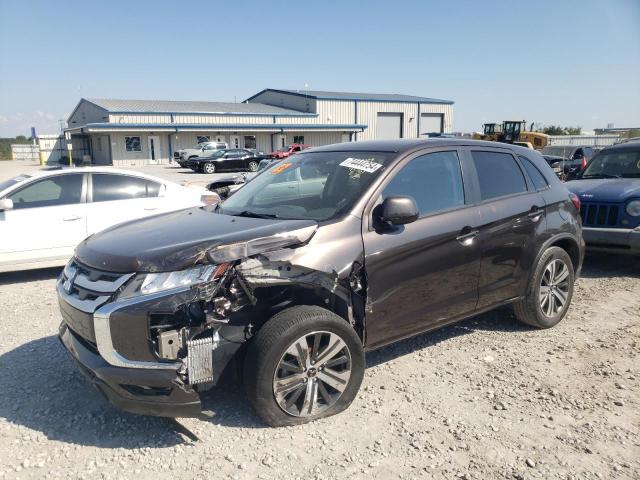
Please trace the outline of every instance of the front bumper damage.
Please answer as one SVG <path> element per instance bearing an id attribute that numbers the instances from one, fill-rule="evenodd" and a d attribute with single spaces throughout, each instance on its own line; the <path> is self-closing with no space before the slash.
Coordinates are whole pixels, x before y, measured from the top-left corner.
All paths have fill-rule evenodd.
<path id="1" fill-rule="evenodd" d="M 207 258 L 217 267 L 225 265 L 224 271 L 213 282 L 131 297 L 126 294 L 138 279 L 134 274 L 119 274 L 97 271 L 76 259 L 66 268 L 57 283 L 58 297 L 63 320 L 60 330 L 60 340 L 92 383 L 116 406 L 134 413 L 165 416 L 194 416 L 200 414 L 202 394 L 218 383 L 225 373 L 233 371 L 243 346 L 266 320 L 282 309 L 298 304 L 323 306 L 348 320 L 359 334 L 364 335 L 364 314 L 366 299 L 366 277 L 362 264 L 361 242 L 344 242 L 344 236 L 322 241 L 322 256 L 317 247 L 307 243 L 295 248 L 283 247 L 282 237 L 252 240 L 236 259 L 225 257 L 239 252 L 237 244 L 193 256 L 193 265 L 200 265 Z M 327 258 L 339 258 L 340 263 L 326 263 Z M 360 231 L 353 230 L 356 241 Z M 259 247 L 263 253 L 254 253 Z M 107 285 L 119 285 L 117 289 Z"/>
<path id="2" fill-rule="evenodd" d="M 133 413 L 147 415 L 175 417 L 193 417 L 201 414 L 201 403 L 199 393 L 183 384 L 175 371 L 167 370 L 155 370 L 115 367 L 109 364 L 94 350 L 73 333 L 66 324 L 62 323 L 59 330 L 59 340 L 76 362 L 81 372 L 94 387 L 113 405 L 123 410 Z"/>

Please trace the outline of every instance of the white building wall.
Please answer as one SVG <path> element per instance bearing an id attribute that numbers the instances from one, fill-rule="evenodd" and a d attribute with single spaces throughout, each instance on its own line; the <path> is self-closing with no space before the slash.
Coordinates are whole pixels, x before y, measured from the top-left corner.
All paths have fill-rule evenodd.
<path id="1" fill-rule="evenodd" d="M 298 124 L 325 125 L 338 124 L 353 124 L 355 117 L 355 102 L 348 100 L 329 101 L 325 100 L 317 100 L 317 115 L 313 116 L 295 117 L 276 117 L 276 124 L 289 124 L 293 123 Z"/>
<path id="2" fill-rule="evenodd" d="M 402 113 L 402 134 L 403 138 L 416 138 L 417 134 L 417 104 L 405 103 L 375 102 L 364 102 L 360 101 L 357 106 L 358 110 L 358 124 L 363 124 L 368 126 L 362 133 L 358 133 L 357 140 L 375 140 L 377 123 L 377 114 L 381 112 Z"/>
<path id="3" fill-rule="evenodd" d="M 291 109 L 303 112 L 312 113 L 316 113 L 316 99 L 303 96 L 304 92 L 299 92 L 303 95 L 295 95 L 286 93 L 282 93 L 270 91 L 266 91 L 252 99 L 250 103 L 261 103 L 282 108 Z"/>
<path id="4" fill-rule="evenodd" d="M 82 99 L 72 114 L 68 119 L 68 127 L 71 128 L 82 126 L 88 123 L 101 123 L 111 121 L 107 111 L 98 106 L 83 99 Z"/>
<path id="5" fill-rule="evenodd" d="M 171 116 L 163 114 L 145 115 L 147 114 L 109 114 L 109 122 L 116 124 L 167 124 L 171 123 Z"/>
<path id="6" fill-rule="evenodd" d="M 111 147 L 111 153 L 114 166 L 121 166 L 142 165 L 150 163 L 150 154 L 148 146 L 148 134 L 139 132 L 131 133 L 110 133 Z M 168 163 L 168 139 L 166 133 L 158 133 L 153 135 L 158 136 L 160 149 L 159 155 L 156 146 L 156 155 L 158 155 L 158 163 Z M 126 136 L 141 136 L 141 152 L 126 152 L 125 141 Z"/>
<path id="7" fill-rule="evenodd" d="M 440 113 L 444 114 L 444 123 L 443 127 L 444 133 L 453 133 L 453 105 L 449 104 L 434 104 L 420 103 L 420 113 Z"/>

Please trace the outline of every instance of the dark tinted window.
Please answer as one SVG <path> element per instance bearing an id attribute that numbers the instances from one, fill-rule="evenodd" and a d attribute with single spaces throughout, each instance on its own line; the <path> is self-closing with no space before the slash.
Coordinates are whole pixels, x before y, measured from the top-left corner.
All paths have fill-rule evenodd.
<path id="1" fill-rule="evenodd" d="M 81 199 L 83 174 L 63 174 L 44 179 L 31 184 L 7 197 L 13 201 L 14 209 L 32 208 L 54 206 L 80 203 Z"/>
<path id="2" fill-rule="evenodd" d="M 137 178 L 124 175 L 98 174 L 92 174 L 93 184 L 93 201 L 96 202 L 122 200 L 137 198 L 142 198 L 146 197 L 146 183 L 145 179 Z"/>
<path id="3" fill-rule="evenodd" d="M 503 153 L 490 152 L 472 151 L 472 156 L 478 175 L 481 197 L 484 200 L 527 191 L 526 182 L 522 172 L 512 155 Z"/>
<path id="4" fill-rule="evenodd" d="M 544 176 L 533 163 L 528 158 L 521 156 L 519 157 L 535 187 L 537 190 L 542 189 L 548 186 L 548 182 Z"/>
<path id="5" fill-rule="evenodd" d="M 438 152 L 417 157 L 404 167 L 391 181 L 384 189 L 383 198 L 398 195 L 407 195 L 414 198 L 418 206 L 421 216 L 434 212 L 443 210 L 464 204 L 464 191 L 459 160 L 456 152 Z"/>

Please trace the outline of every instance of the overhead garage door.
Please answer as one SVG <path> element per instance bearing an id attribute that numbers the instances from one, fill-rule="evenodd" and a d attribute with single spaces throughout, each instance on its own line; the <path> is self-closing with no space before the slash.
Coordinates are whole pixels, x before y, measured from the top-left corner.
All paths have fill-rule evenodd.
<path id="1" fill-rule="evenodd" d="M 376 140 L 395 139 L 402 138 L 402 113 L 385 113 L 377 113 L 376 136 Z"/>
<path id="2" fill-rule="evenodd" d="M 437 133 L 443 133 L 443 114 L 429 113 L 422 113 L 420 119 L 420 134 Z"/>

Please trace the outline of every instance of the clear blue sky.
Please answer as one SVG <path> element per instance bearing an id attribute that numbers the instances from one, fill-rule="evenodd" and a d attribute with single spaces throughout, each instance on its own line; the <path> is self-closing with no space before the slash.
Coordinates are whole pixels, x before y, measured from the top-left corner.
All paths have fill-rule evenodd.
<path id="1" fill-rule="evenodd" d="M 0 136 L 27 135 L 32 124 L 42 133 L 56 133 L 59 118 L 66 118 L 81 97 L 239 101 L 266 87 L 309 89 L 410 94 L 455 100 L 454 130 L 477 131 L 483 122 L 514 118 L 550 124 L 579 125 L 588 130 L 613 122 L 617 126 L 640 126 L 640 0 L 584 1 L 377 1 L 373 2 L 327 1 L 228 1 L 68 1 L 0 0 Z"/>

